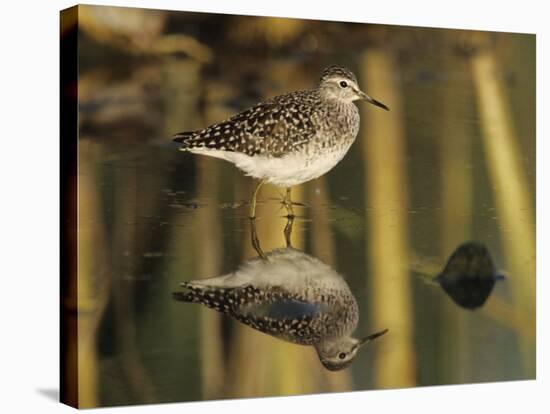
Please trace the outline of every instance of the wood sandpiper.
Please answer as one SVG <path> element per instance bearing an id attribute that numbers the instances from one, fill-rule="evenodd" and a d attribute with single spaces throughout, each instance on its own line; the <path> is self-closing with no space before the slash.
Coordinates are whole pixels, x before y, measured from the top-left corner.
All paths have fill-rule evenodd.
<path id="1" fill-rule="evenodd" d="M 257 330 L 283 340 L 301 345 L 309 345 L 314 347 L 323 366 L 331 371 L 340 370 L 349 366 L 362 346 L 387 332 L 387 329 L 380 331 L 359 339 L 352 336 L 359 319 L 357 302 L 348 285 L 341 275 L 319 260 L 291 247 L 287 247 L 268 252 L 265 260 L 259 257 L 247 260 L 235 271 L 226 275 L 205 279 L 200 279 L 182 283 L 183 291 L 173 293 L 174 299 L 185 302 L 200 303 L 221 313 L 228 315 Z"/>
<path id="2" fill-rule="evenodd" d="M 290 188 L 323 175 L 335 166 L 345 155 L 358 134 L 360 118 L 358 109 L 353 102 L 357 100 L 365 100 L 388 111 L 386 106 L 360 90 L 356 76 L 348 69 L 332 65 L 323 71 L 318 86 L 313 89 L 287 93 L 260 103 L 224 121 L 212 125 L 202 130 L 178 133 L 172 139 L 181 144 L 180 150 L 224 159 L 234 164 L 248 175 L 260 180 L 252 196 L 250 216 L 255 217 L 256 197 L 261 186 L 266 182 L 286 188 L 284 202 L 289 215 L 293 215 Z"/>

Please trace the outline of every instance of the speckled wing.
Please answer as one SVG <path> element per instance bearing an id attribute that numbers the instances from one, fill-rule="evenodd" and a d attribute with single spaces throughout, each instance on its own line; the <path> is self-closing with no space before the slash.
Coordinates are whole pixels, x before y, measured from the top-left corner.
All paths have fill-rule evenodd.
<path id="1" fill-rule="evenodd" d="M 327 309 L 327 305 L 323 303 L 311 303 L 303 300 L 297 297 L 288 296 L 282 292 L 278 294 L 276 292 L 272 297 L 262 303 L 250 303 L 240 307 L 233 316 L 238 320 L 262 332 L 296 343 L 307 345 L 314 344 L 320 340 L 320 335 L 314 327 L 313 321 L 321 319 L 323 314 Z"/>
<path id="2" fill-rule="evenodd" d="M 187 290 L 183 292 L 177 292 L 173 294 L 174 299 L 182 301 L 200 303 L 219 312 L 230 315 L 239 321 L 253 328 L 265 333 L 303 344 L 312 344 L 318 340 L 318 334 L 311 328 L 311 321 L 321 316 L 327 309 L 327 305 L 323 303 L 310 303 L 280 288 L 272 288 L 268 291 L 262 290 L 250 285 L 232 288 L 225 288 L 209 286 L 198 286 L 189 281 L 181 284 Z"/>
<path id="3" fill-rule="evenodd" d="M 181 150 L 186 151 L 196 149 L 214 150 L 238 152 L 252 156 L 268 152 L 271 156 L 280 156 L 298 148 L 309 141 L 315 134 L 315 121 L 322 118 L 322 114 L 316 112 L 311 109 L 317 106 L 313 104 L 318 98 L 313 91 L 299 91 L 280 96 L 259 104 L 224 121 L 213 125 L 203 130 L 176 134 L 172 140 L 182 143 Z"/>
<path id="4" fill-rule="evenodd" d="M 250 285 L 228 288 L 204 285 L 200 286 L 190 282 L 183 282 L 182 287 L 187 291 L 174 293 L 174 299 L 189 302 L 197 302 L 223 313 L 230 313 L 234 315 L 253 315 L 259 318 L 290 319 L 302 316 L 314 317 L 327 308 L 324 304 L 311 303 L 281 288 L 273 287 L 266 291 Z"/>
<path id="5" fill-rule="evenodd" d="M 258 318 L 266 318 L 279 320 L 283 321 L 293 319 L 305 317 L 315 317 L 326 307 L 323 304 L 307 302 L 298 298 L 281 295 L 266 303 L 254 303 L 244 306 L 239 309 L 240 313 L 247 315 L 252 315 Z"/>

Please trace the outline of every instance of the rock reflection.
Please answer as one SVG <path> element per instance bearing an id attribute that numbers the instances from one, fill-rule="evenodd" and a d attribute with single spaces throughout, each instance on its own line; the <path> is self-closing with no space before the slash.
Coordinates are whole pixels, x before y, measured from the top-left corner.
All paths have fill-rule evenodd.
<path id="1" fill-rule="evenodd" d="M 320 260 L 290 246 L 269 251 L 262 256 L 244 261 L 236 271 L 222 276 L 181 283 L 184 290 L 173 294 L 174 299 L 186 302 L 200 303 L 219 312 L 226 314 L 255 329 L 283 340 L 302 345 L 314 346 L 320 360 L 324 367 L 330 370 L 340 370 L 349 366 L 362 346 L 387 332 L 387 329 L 359 339 L 351 336 L 359 320 L 358 306 L 354 296 L 342 276 Z"/>
<path id="2" fill-rule="evenodd" d="M 434 281 L 440 284 L 443 289 L 451 298 L 455 303 L 464 308 L 473 310 L 480 307 L 485 303 L 497 281 L 505 278 L 497 272 L 488 248 L 484 244 L 477 242 L 467 242 L 460 245 L 453 253 L 450 257 L 442 273 L 435 277 Z"/>

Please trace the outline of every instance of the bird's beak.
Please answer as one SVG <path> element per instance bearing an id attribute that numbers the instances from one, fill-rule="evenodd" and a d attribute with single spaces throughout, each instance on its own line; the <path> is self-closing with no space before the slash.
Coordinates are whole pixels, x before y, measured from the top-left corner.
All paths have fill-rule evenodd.
<path id="1" fill-rule="evenodd" d="M 361 339 L 360 340 L 358 346 L 361 347 L 366 344 L 379 337 L 383 335 L 387 332 L 388 332 L 388 328 L 384 330 L 380 331 L 367 336 Z"/>
<path id="2" fill-rule="evenodd" d="M 358 89 L 357 93 L 360 98 L 367 101 L 372 104 L 376 106 L 380 107 L 388 111 L 389 111 L 389 108 L 387 106 L 380 102 L 374 99 L 368 95 L 363 92 L 359 90 Z"/>

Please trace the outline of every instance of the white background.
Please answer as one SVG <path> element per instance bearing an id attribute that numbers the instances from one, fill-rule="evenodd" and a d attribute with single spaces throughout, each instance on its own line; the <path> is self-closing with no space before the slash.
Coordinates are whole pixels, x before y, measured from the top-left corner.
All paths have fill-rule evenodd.
<path id="1" fill-rule="evenodd" d="M 25 412 L 68 412 L 73 410 L 56 402 L 59 373 L 59 334 L 58 311 L 59 283 L 59 216 L 59 133 L 58 108 L 59 10 L 74 5 L 70 1 L 50 0 L 46 1 L 5 1 L 0 14 L 0 191 L 0 306 L 0 411 L 4 413 Z M 215 0 L 156 1 L 121 0 L 95 3 L 181 10 L 314 18 L 335 20 L 537 33 L 537 258 L 537 310 L 537 380 L 495 384 L 435 387 L 393 391 L 375 391 L 300 397 L 157 405 L 100 410 L 106 413 L 133 412 L 146 413 L 223 411 L 227 413 L 292 411 L 347 412 L 375 413 L 379 412 L 472 413 L 489 412 L 508 413 L 527 412 L 531 413 L 550 412 L 550 387 L 548 361 L 546 355 L 548 324 L 548 283 L 544 281 L 548 273 L 548 171 L 549 147 L 544 129 L 543 111 L 548 100 L 548 82 L 544 82 L 548 69 L 548 15 L 544 1 L 443 0 L 359 1 L 340 0 L 331 2 L 279 0 L 267 2 L 238 0 Z"/>

